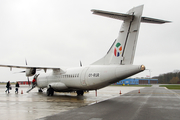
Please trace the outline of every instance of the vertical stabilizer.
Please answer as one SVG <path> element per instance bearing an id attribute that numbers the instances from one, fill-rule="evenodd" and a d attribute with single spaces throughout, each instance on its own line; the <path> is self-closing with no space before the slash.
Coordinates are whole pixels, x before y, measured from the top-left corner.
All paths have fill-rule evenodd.
<path id="1" fill-rule="evenodd" d="M 100 65 L 119 64 L 125 65 L 129 64 L 133 64 L 135 51 L 136 47 L 139 30 L 140 27 L 141 17 L 143 9 L 143 5 L 136 7 L 128 11 L 127 14 L 117 13 L 104 11 L 98 10 L 92 10 L 94 14 L 95 14 L 112 18 L 124 21 L 119 32 L 119 36 L 118 37 L 111 47 L 107 54 L 101 59 L 93 63 L 93 65 Z"/>
<path id="2" fill-rule="evenodd" d="M 161 24 L 165 23 L 169 23 L 172 21 L 167 21 L 153 18 L 147 17 L 142 17 L 143 5 L 133 8 L 126 13 L 127 14 L 111 12 L 99 10 L 92 10 L 93 14 L 94 14 L 111 18 L 119 20 L 123 20 L 123 22 L 121 28 L 119 32 L 119 36 L 118 37 L 113 44 L 105 56 L 99 60 L 93 63 L 92 65 L 109 65 L 113 64 L 122 65 L 126 65 L 133 64 L 135 53 L 137 42 L 140 27 L 140 23 L 142 22 L 146 23 Z"/>
<path id="3" fill-rule="evenodd" d="M 130 14 L 134 15 L 133 19 L 128 22 L 130 23 L 124 24 L 126 28 L 125 30 L 123 27 L 122 27 L 120 31 L 121 34 L 121 32 L 125 32 L 124 37 L 122 37 L 120 33 L 119 35 L 118 39 L 121 44 L 121 41 L 124 47 L 121 55 L 122 59 L 123 58 L 120 63 L 121 64 L 133 64 L 135 53 L 137 42 L 140 26 L 141 19 L 143 8 L 143 6 L 139 6 L 139 7 L 134 8 L 129 11 L 128 14 Z M 126 22 L 125 20 L 124 22 Z"/>

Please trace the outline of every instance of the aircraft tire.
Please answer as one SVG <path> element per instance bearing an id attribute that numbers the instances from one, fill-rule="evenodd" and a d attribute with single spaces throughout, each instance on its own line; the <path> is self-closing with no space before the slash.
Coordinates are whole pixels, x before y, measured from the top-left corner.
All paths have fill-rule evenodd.
<path id="1" fill-rule="evenodd" d="M 46 96 L 50 96 L 50 91 L 48 87 L 46 94 L 48 95 Z"/>
<path id="2" fill-rule="evenodd" d="M 85 91 L 80 90 L 79 91 L 75 91 L 77 92 L 77 96 L 83 96 L 84 92 Z"/>
<path id="3" fill-rule="evenodd" d="M 49 91 L 51 92 L 51 96 L 55 95 L 54 94 L 54 90 L 52 89 Z"/>
<path id="4" fill-rule="evenodd" d="M 42 89 L 39 89 L 38 92 L 41 93 L 43 92 Z"/>
<path id="5" fill-rule="evenodd" d="M 82 97 L 84 95 L 84 91 L 82 91 L 81 93 Z"/>
<path id="6" fill-rule="evenodd" d="M 49 95 L 53 96 L 54 94 L 54 89 L 50 88 L 48 88 L 47 91 L 47 96 L 51 96 Z"/>

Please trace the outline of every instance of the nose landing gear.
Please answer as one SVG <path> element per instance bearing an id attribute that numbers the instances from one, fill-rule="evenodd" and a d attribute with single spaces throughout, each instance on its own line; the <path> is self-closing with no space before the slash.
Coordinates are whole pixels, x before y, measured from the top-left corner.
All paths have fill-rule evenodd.
<path id="1" fill-rule="evenodd" d="M 43 92 L 41 88 L 37 91 L 40 93 L 42 93 Z"/>

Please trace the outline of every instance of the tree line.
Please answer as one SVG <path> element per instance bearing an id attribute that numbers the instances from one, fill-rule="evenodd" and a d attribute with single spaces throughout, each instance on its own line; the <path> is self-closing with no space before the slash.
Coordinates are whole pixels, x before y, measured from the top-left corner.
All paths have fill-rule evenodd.
<path id="1" fill-rule="evenodd" d="M 172 72 L 167 73 L 163 74 L 158 75 L 160 76 L 153 77 L 154 79 L 158 79 L 158 83 L 163 84 L 180 84 L 180 71 L 179 70 L 175 70 Z"/>

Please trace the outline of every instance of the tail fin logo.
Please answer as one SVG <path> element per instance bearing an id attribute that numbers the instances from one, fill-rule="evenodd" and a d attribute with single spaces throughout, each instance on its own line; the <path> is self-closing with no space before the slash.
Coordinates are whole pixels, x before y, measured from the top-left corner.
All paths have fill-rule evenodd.
<path id="1" fill-rule="evenodd" d="M 118 42 L 115 46 L 114 51 L 114 55 L 117 57 L 119 57 L 122 52 L 122 45 Z"/>

